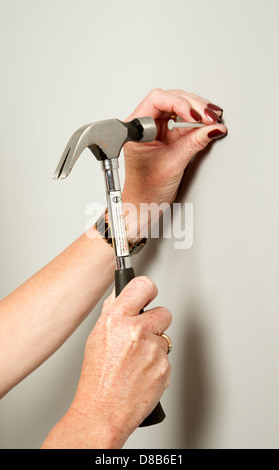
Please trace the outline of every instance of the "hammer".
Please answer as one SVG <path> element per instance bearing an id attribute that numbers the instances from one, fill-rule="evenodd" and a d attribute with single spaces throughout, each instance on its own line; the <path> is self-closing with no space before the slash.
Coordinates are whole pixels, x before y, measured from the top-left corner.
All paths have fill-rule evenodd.
<path id="1" fill-rule="evenodd" d="M 75 132 L 70 139 L 64 151 L 52 179 L 67 178 L 78 158 L 87 146 L 100 163 L 105 176 L 106 193 L 111 232 L 113 243 L 116 268 L 115 271 L 115 292 L 117 296 L 135 275 L 131 262 L 125 222 L 124 210 L 122 202 L 121 189 L 118 170 L 119 166 L 118 159 L 121 150 L 124 144 L 129 141 L 140 142 L 151 142 L 156 138 L 157 128 L 155 121 L 152 117 L 141 117 L 128 122 L 123 122 L 117 119 L 110 119 L 89 124 L 82 127 Z M 165 418 L 165 414 L 159 401 L 155 409 L 150 414 L 140 425 L 140 427 L 152 425 L 162 422 Z"/>

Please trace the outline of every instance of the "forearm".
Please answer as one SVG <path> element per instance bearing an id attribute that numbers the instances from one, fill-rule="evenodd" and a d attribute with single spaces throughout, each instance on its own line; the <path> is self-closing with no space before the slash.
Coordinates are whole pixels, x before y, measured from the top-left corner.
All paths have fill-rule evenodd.
<path id="1" fill-rule="evenodd" d="M 120 432 L 119 429 L 113 428 L 113 425 L 106 420 L 105 414 L 99 418 L 93 417 L 88 413 L 82 415 L 74 409 L 70 408 L 64 417 L 56 424 L 47 437 L 42 445 L 41 449 L 121 449 L 129 436 L 124 432 Z"/>
<path id="2" fill-rule="evenodd" d="M 52 261 L 0 302 L 0 333 L 1 337 L 0 348 L 0 395 L 2 396 L 21 380 L 42 363 L 58 349 L 90 312 L 109 287 L 113 281 L 114 269 L 114 262 L 113 249 L 101 238 L 91 238 L 83 234 Z"/>

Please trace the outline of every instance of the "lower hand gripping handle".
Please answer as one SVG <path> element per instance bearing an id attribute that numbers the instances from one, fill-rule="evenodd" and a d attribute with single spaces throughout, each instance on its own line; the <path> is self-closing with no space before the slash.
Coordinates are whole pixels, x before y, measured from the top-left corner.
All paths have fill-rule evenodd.
<path id="1" fill-rule="evenodd" d="M 127 268 L 120 270 L 115 270 L 115 291 L 117 297 L 123 289 L 135 276 L 133 268 Z M 157 424 L 162 422 L 166 416 L 160 402 L 159 402 L 155 408 L 150 414 L 150 415 L 146 417 L 139 427 L 143 427 L 152 425 Z M 139 313 L 143 313 L 142 309 Z"/>

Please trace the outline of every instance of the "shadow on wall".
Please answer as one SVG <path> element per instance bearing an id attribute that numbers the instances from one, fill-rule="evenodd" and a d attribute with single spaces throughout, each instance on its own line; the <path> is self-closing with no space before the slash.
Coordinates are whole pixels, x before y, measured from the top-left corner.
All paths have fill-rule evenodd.
<path id="1" fill-rule="evenodd" d="M 185 318 L 185 323 L 181 324 L 182 328 L 182 336 L 180 337 L 177 364 L 181 364 L 182 369 L 176 370 L 176 403 L 174 413 L 177 421 L 175 427 L 177 430 L 175 434 L 175 448 L 194 449 L 202 447 L 203 437 L 206 431 L 206 423 L 208 420 L 208 415 L 212 406 L 211 400 L 209 371 L 208 342 L 208 335 L 206 330 L 206 326 L 202 324 L 201 312 L 197 311 L 197 306 L 200 302 L 195 302 L 194 293 L 191 301 L 187 300 L 187 310 L 177 314 L 178 318 Z M 187 199 L 187 195 L 204 160 L 209 157 L 212 146 L 210 143 L 209 146 L 194 157 L 188 165 L 183 178 L 177 195 L 176 202 L 182 202 Z M 158 262 L 159 240 L 149 240 L 145 250 L 145 255 L 136 260 L 136 275 L 145 274 L 148 270 L 149 264 Z M 160 233 L 162 233 L 162 226 L 160 223 Z M 198 259 L 196 267 L 198 268 Z"/>
<path id="2" fill-rule="evenodd" d="M 208 413 L 210 409 L 210 389 L 209 384 L 206 335 L 201 324 L 197 321 L 198 316 L 194 309 L 188 309 L 187 314 L 188 318 L 185 335 L 181 347 L 179 364 L 183 367 L 179 370 L 181 379 L 178 391 L 179 415 L 179 421 L 177 424 L 179 431 L 177 435 L 179 442 L 176 442 L 179 448 L 194 449 L 201 448 L 202 437 L 204 435 Z"/>
<path id="3" fill-rule="evenodd" d="M 201 167 L 204 160 L 208 158 L 214 144 L 214 142 L 210 142 L 206 148 L 198 153 L 191 159 L 186 168 L 179 189 L 175 202 L 183 202 L 183 200 L 186 200 L 188 191 L 193 183 L 196 175 L 198 171 Z"/>
<path id="4" fill-rule="evenodd" d="M 212 142 L 202 151 L 192 158 L 188 164 L 181 182 L 177 196 L 175 202 L 182 202 L 187 199 L 187 194 L 202 163 L 208 156 L 211 150 L 213 142 Z M 144 249 L 144 255 L 139 258 L 135 258 L 133 261 L 133 265 L 135 266 L 135 273 L 137 276 L 145 274 L 148 270 L 149 265 L 156 261 L 158 253 L 160 240 L 158 239 L 150 239 Z M 160 235 L 163 231 L 162 219 L 160 219 L 159 224 L 159 231 Z"/>
<path id="5" fill-rule="evenodd" d="M 180 313 L 187 319 L 182 340 L 180 343 L 180 355 L 179 362 L 182 366 L 180 372 L 180 385 L 178 391 L 178 402 L 179 406 L 177 442 L 179 448 L 193 449 L 202 448 L 203 437 L 206 431 L 206 424 L 208 420 L 208 415 L 212 406 L 211 399 L 211 381 L 209 375 L 210 366 L 209 361 L 208 333 L 201 320 L 202 316 L 196 307 L 200 302 L 195 302 L 194 296 L 190 302 L 187 298 L 187 312 Z M 176 201 L 181 202 L 186 199 L 191 186 L 204 160 L 209 157 L 213 142 L 200 152 L 191 160 L 186 169 L 185 174 L 180 186 Z M 198 261 L 196 264 L 198 270 Z"/>

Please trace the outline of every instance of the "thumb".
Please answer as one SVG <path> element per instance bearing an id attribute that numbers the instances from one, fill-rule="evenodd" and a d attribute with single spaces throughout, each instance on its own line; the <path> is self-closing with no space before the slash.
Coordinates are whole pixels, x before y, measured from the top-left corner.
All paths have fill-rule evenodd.
<path id="1" fill-rule="evenodd" d="M 157 286 L 155 284 L 151 279 L 145 276 L 139 276 L 132 279 L 125 287 L 121 292 L 113 301 L 110 305 L 110 309 L 115 313 L 122 315 L 134 316 L 139 314 L 140 310 L 146 306 L 157 296 L 158 292 Z"/>
<path id="2" fill-rule="evenodd" d="M 215 124 L 213 125 L 208 125 L 200 128 L 196 128 L 189 130 L 181 137 L 167 147 L 168 150 L 172 155 L 174 151 L 176 155 L 180 155 L 182 158 L 185 167 L 193 156 L 204 149 L 211 141 L 223 137 L 227 135 L 227 129 L 224 125 L 220 124 Z"/>

